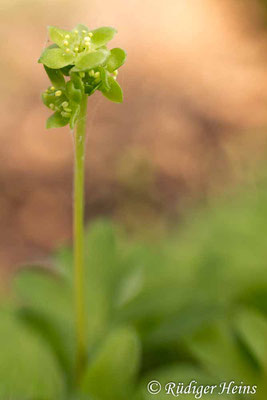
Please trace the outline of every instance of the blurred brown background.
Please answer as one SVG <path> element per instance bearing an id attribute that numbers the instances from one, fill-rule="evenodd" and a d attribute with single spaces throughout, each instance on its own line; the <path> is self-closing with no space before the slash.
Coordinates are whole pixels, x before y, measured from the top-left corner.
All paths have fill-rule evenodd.
<path id="1" fill-rule="evenodd" d="M 71 30 L 77 23 L 83 23 L 92 28 L 103 25 L 115 26 L 119 32 L 112 45 L 119 45 L 128 51 L 128 59 L 119 76 L 119 81 L 124 88 L 125 100 L 122 105 L 112 104 L 98 94 L 89 100 L 89 120 L 87 150 L 87 177 L 86 210 L 87 220 L 99 215 L 110 215 L 125 224 L 131 230 L 139 229 L 140 224 L 150 226 L 162 220 L 167 221 L 182 214 L 186 208 L 249 178 L 256 163 L 265 157 L 267 117 L 267 32 L 263 7 L 260 1 L 252 0 L 143 0 L 86 1 L 50 0 L 1 0 L 0 48 L 1 60 L 1 137 L 0 160 L 0 265 L 2 269 L 48 254 L 53 249 L 71 238 L 72 176 L 72 138 L 67 128 L 45 131 L 45 121 L 49 114 L 40 100 L 40 94 L 48 85 L 47 77 L 37 60 L 47 38 L 46 27 L 51 24 Z"/>

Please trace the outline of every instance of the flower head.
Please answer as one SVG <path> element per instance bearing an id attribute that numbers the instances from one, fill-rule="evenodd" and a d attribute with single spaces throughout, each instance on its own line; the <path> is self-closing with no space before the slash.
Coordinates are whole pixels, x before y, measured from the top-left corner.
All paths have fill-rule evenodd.
<path id="1" fill-rule="evenodd" d="M 79 116 L 80 104 L 83 94 L 90 96 L 97 90 L 101 91 L 103 95 L 113 102 L 122 102 L 123 98 L 122 91 L 119 85 L 116 81 L 117 72 L 118 68 L 124 64 L 126 57 L 125 51 L 119 48 L 115 48 L 111 50 L 107 49 L 107 44 L 113 37 L 117 31 L 113 28 L 109 27 L 103 27 L 93 30 L 89 30 L 85 25 L 79 25 L 70 31 L 63 30 L 52 26 L 48 28 L 49 32 L 49 36 L 53 44 L 47 47 L 40 56 L 39 62 L 43 64 L 50 80 L 53 86 L 46 90 L 42 96 L 44 104 L 56 112 L 48 119 L 47 128 L 62 126 L 69 124 L 73 128 Z"/>

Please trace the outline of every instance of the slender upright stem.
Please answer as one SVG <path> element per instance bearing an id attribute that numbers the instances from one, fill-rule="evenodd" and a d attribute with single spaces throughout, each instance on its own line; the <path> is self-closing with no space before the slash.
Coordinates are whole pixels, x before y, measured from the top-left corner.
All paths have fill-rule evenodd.
<path id="1" fill-rule="evenodd" d="M 74 288 L 75 306 L 76 328 L 76 379 L 79 380 L 87 356 L 86 339 L 86 318 L 84 292 L 84 170 L 85 148 L 86 125 L 87 103 L 87 95 L 84 95 L 81 104 L 81 109 L 79 119 L 77 122 L 75 136 L 75 154 L 74 177 L 74 208 L 73 213 L 74 257 Z"/>

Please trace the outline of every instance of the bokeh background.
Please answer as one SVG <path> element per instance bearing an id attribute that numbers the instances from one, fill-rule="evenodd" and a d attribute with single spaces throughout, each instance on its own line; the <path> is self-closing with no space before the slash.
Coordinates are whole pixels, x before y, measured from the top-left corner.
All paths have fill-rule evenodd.
<path id="1" fill-rule="evenodd" d="M 73 148 L 71 134 L 65 129 L 45 131 L 45 121 L 49 114 L 40 101 L 40 94 L 48 85 L 47 77 L 37 59 L 47 40 L 47 25 L 54 25 L 70 29 L 80 22 L 92 27 L 106 25 L 116 26 L 119 32 L 113 43 L 127 49 L 128 59 L 119 76 L 126 97 L 122 105 L 111 104 L 98 93 L 89 102 L 89 121 L 87 147 L 86 208 L 87 221 L 97 216 L 108 215 L 123 224 L 131 232 L 142 232 L 149 235 L 163 229 L 170 223 L 179 224 L 188 211 L 239 185 L 254 180 L 256 164 L 266 158 L 267 88 L 267 34 L 264 2 L 255 0 L 169 0 L 162 2 L 151 0 L 76 1 L 60 0 L 1 0 L 1 24 L 0 29 L 1 77 L 0 218 L 0 266 L 5 271 L 27 260 L 45 257 L 55 248 L 71 239 L 72 184 L 72 164 Z"/>

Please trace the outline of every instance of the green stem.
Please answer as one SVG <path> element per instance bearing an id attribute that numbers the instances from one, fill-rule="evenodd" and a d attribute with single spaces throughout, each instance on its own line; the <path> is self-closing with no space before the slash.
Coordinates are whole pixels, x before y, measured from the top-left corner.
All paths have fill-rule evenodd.
<path id="1" fill-rule="evenodd" d="M 74 213 L 73 217 L 74 251 L 74 288 L 75 306 L 76 328 L 76 380 L 79 380 L 87 357 L 86 334 L 86 318 L 84 292 L 84 170 L 85 148 L 86 126 L 87 102 L 88 95 L 84 95 L 81 104 L 81 109 L 79 118 L 77 122 L 75 136 L 75 155 L 74 178 Z"/>

